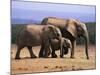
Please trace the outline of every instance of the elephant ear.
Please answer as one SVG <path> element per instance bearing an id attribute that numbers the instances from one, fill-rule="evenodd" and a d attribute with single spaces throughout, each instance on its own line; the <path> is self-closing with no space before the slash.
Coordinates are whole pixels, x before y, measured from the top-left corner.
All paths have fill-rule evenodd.
<path id="1" fill-rule="evenodd" d="M 48 36 L 49 29 L 46 25 L 42 30 L 43 33 L 42 38 L 42 43 L 44 43 L 49 41 L 49 34 Z"/>
<path id="2" fill-rule="evenodd" d="M 67 30 L 73 37 L 77 37 L 77 33 L 76 26 L 74 24 L 70 24 L 67 26 Z"/>
<path id="3" fill-rule="evenodd" d="M 43 30 L 44 32 L 53 31 L 54 31 L 54 30 L 53 26 L 49 25 L 48 25 L 44 27 Z"/>
<path id="4" fill-rule="evenodd" d="M 48 25 L 48 27 L 49 31 L 54 32 L 55 31 L 55 27 L 52 25 Z"/>
<path id="5" fill-rule="evenodd" d="M 48 25 L 43 28 L 43 32 L 47 37 L 47 34 L 49 38 L 50 36 L 49 35 L 53 36 L 50 34 L 53 34 L 55 30 L 54 31 L 54 26 L 50 25 Z"/>
<path id="6" fill-rule="evenodd" d="M 81 25 L 77 25 L 77 29 L 78 33 L 77 31 L 78 35 L 80 35 L 84 34 L 87 29 L 85 24 L 83 23 L 79 24 Z"/>

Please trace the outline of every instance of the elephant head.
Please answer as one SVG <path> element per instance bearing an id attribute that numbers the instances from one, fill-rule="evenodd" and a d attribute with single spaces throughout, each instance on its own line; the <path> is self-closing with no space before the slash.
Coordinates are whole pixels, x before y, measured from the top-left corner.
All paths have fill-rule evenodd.
<path id="1" fill-rule="evenodd" d="M 87 58 L 88 59 L 89 59 L 88 52 L 89 39 L 88 32 L 85 24 L 83 23 L 79 23 L 81 24 L 77 26 L 77 32 L 79 37 L 82 36 L 85 40 L 85 51 Z"/>
<path id="2" fill-rule="evenodd" d="M 44 37 L 45 36 L 48 38 L 52 39 L 56 39 L 61 40 L 62 35 L 59 29 L 59 28 L 56 27 L 52 25 L 49 25 L 43 28 Z"/>
<path id="3" fill-rule="evenodd" d="M 71 45 L 71 41 L 69 39 L 63 38 L 63 47 L 69 48 L 73 47 Z"/>
<path id="4" fill-rule="evenodd" d="M 73 19 L 69 21 L 66 25 L 66 29 L 76 40 L 78 36 L 79 37 L 83 37 L 85 40 L 85 52 L 88 60 L 89 58 L 88 54 L 88 50 L 89 38 L 88 33 L 85 23 L 83 23 L 78 20 L 75 20 Z"/>
<path id="5" fill-rule="evenodd" d="M 69 39 L 64 38 L 63 41 L 64 54 L 68 54 L 69 49 L 73 48 L 72 47 L 71 42 Z"/>

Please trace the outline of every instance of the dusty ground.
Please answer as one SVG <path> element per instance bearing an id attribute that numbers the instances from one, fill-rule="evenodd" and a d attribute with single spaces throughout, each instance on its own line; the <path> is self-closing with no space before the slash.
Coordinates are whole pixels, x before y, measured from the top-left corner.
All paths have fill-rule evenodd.
<path id="1" fill-rule="evenodd" d="M 88 61 L 85 57 L 85 53 L 84 46 L 80 46 L 78 45 L 75 50 L 75 59 L 71 59 L 69 58 L 70 54 L 70 53 L 64 56 L 66 58 L 58 58 L 60 57 L 56 58 L 37 58 L 31 59 L 28 51 L 27 48 L 25 48 L 21 51 L 20 56 L 23 59 L 17 60 L 15 60 L 16 48 L 17 48 L 16 45 L 12 45 L 11 52 L 11 60 L 12 58 L 11 64 L 11 68 L 12 74 L 27 73 L 43 72 L 47 72 L 62 71 L 70 71 L 74 70 L 72 71 L 78 70 L 93 69 L 95 69 L 95 55 L 96 47 L 93 45 L 91 45 L 89 49 L 89 54 L 90 58 Z M 38 56 L 38 54 L 40 49 L 39 45 L 38 47 L 34 47 L 34 50 L 33 50 L 36 55 Z M 59 51 L 56 52 L 59 57 Z"/>

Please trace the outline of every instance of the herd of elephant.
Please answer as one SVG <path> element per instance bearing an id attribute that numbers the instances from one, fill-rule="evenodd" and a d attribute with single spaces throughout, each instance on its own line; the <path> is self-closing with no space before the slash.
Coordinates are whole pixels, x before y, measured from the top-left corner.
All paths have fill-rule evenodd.
<path id="1" fill-rule="evenodd" d="M 85 23 L 83 23 L 80 21 L 76 19 L 65 19 L 54 17 L 47 17 L 43 19 L 40 25 L 33 24 L 27 25 L 20 31 L 17 37 L 16 43 L 17 45 L 17 52 L 15 58 L 16 59 L 20 59 L 20 52 L 22 48 L 27 47 L 29 51 L 31 58 L 35 58 L 37 57 L 34 53 L 32 49 L 32 47 L 37 46 L 41 46 L 40 51 L 38 55 L 38 57 L 40 57 L 47 58 L 51 53 L 51 57 L 53 58 L 56 58 L 57 56 L 55 52 L 55 51 L 60 50 L 60 57 L 63 58 L 66 53 L 67 55 L 70 49 L 70 58 L 74 58 L 74 52 L 76 43 L 76 39 L 79 37 L 83 37 L 85 40 L 85 48 L 86 58 L 89 59 L 88 50 L 89 39 L 87 29 Z"/>

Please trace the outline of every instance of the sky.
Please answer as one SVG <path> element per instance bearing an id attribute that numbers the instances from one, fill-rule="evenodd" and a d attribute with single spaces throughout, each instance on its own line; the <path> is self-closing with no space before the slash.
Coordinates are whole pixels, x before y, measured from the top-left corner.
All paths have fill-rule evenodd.
<path id="1" fill-rule="evenodd" d="M 12 23 L 16 22 L 15 23 L 19 22 L 18 23 L 33 22 L 38 22 L 42 21 L 43 18 L 48 17 L 54 17 L 65 18 L 65 19 L 69 18 L 73 18 L 78 19 L 83 22 L 95 22 L 95 6 L 79 5 L 66 4 L 62 4 L 46 3 L 32 2 L 18 1 L 12 1 L 12 8 L 11 6 L 12 10 L 12 17 L 11 15 Z"/>

